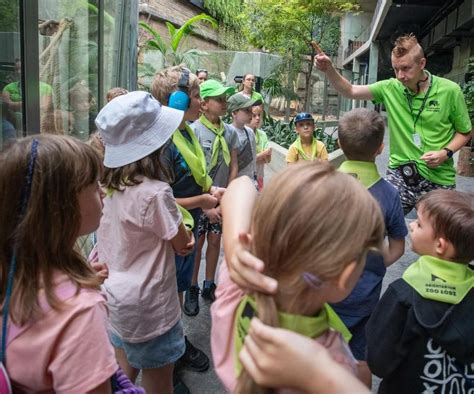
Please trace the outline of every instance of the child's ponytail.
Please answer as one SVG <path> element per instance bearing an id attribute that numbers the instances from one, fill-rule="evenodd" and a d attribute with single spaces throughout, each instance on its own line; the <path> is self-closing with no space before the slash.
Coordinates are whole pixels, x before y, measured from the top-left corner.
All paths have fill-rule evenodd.
<path id="1" fill-rule="evenodd" d="M 308 163 L 289 167 L 272 180 L 259 197 L 254 209 L 252 220 L 252 253 L 265 262 L 264 274 L 277 280 L 279 284 L 277 295 L 255 294 L 257 315 L 266 325 L 279 326 L 277 310 L 292 314 L 303 314 L 312 310 L 311 302 L 306 301 L 317 299 L 325 290 L 322 286 L 332 286 L 349 264 L 355 261 L 359 266 L 365 263 L 365 255 L 369 250 L 380 251 L 383 245 L 384 229 L 383 218 L 378 204 L 370 194 L 355 178 L 334 169 L 329 163 Z M 236 386 L 236 393 L 269 393 L 273 390 L 259 387 L 243 369 Z"/>
<path id="2" fill-rule="evenodd" d="M 261 321 L 265 324 L 273 327 L 277 327 L 279 326 L 277 305 L 274 297 L 270 295 L 261 293 L 254 294 L 257 306 L 258 316 Z M 245 369 L 243 369 L 238 379 L 236 387 L 234 391 L 237 394 L 255 393 L 258 394 L 269 394 L 273 392 L 273 389 L 265 388 L 258 385 L 251 377 Z"/>

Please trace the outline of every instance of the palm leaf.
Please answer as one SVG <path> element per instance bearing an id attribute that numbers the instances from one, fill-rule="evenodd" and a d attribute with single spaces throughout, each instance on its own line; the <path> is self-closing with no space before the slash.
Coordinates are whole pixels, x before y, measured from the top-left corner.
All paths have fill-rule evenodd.
<path id="1" fill-rule="evenodd" d="M 170 38 L 171 41 L 173 37 L 174 36 L 176 31 L 176 27 L 171 23 L 167 21 L 165 23 L 168 29 L 169 34 Z"/>
<path id="2" fill-rule="evenodd" d="M 183 38 L 191 32 L 190 27 L 194 24 L 198 22 L 204 21 L 209 23 L 213 29 L 217 29 L 218 25 L 217 21 L 209 15 L 203 13 L 195 16 L 186 21 L 178 30 L 176 30 L 171 38 L 171 47 L 175 53 L 176 52 L 180 43 Z"/>
<path id="3" fill-rule="evenodd" d="M 147 41 L 143 44 L 147 47 L 149 42 L 153 42 L 155 43 L 151 46 L 157 49 L 164 54 L 166 54 L 168 47 L 163 40 L 161 36 L 158 32 L 145 22 L 141 21 L 140 20 L 139 25 L 140 27 L 151 35 L 153 38 Z"/>

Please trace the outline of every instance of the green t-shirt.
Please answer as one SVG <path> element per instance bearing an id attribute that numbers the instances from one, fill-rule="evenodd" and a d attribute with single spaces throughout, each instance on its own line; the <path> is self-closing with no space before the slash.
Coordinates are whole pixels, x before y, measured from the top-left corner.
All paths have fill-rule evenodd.
<path id="1" fill-rule="evenodd" d="M 253 91 L 251 97 L 254 100 L 260 100 L 263 104 L 264 102 L 263 96 L 258 92 L 256 91 Z"/>
<path id="2" fill-rule="evenodd" d="M 268 148 L 269 144 L 267 135 L 264 130 L 258 129 L 257 129 L 255 133 L 256 143 L 256 152 L 259 153 Z"/>
<path id="3" fill-rule="evenodd" d="M 418 134 L 421 146 L 416 145 L 414 122 L 425 98 L 425 92 L 411 97 L 412 111 L 410 109 L 408 91 L 401 82 L 394 78 L 377 82 L 368 86 L 375 103 L 384 103 L 388 113 L 388 125 L 390 132 L 390 158 L 389 167 L 393 168 L 410 161 L 414 161 L 421 175 L 432 182 L 441 185 L 455 185 L 455 171 L 452 157 L 436 168 L 430 168 L 419 158 L 426 152 L 440 150 L 448 145 L 456 132 L 465 133 L 470 132 L 472 127 L 463 95 L 459 86 L 453 82 L 443 78 L 432 76 L 432 84 L 425 102 L 425 106 L 416 123 L 416 134 Z"/>
<path id="4" fill-rule="evenodd" d="M 4 87 L 3 92 L 5 93 L 9 93 L 10 99 L 13 102 L 18 102 L 22 101 L 22 96 L 21 92 L 20 83 L 18 82 L 12 82 Z M 40 82 L 40 97 L 46 96 L 48 95 L 52 95 L 52 88 L 49 84 L 42 82 Z"/>

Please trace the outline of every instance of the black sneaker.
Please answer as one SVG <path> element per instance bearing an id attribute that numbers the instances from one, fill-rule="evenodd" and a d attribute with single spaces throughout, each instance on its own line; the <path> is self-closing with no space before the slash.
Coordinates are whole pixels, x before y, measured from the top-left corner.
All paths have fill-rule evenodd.
<path id="1" fill-rule="evenodd" d="M 190 392 L 189 388 L 186 385 L 183 381 L 179 374 L 176 370 L 176 367 L 173 374 L 173 393 L 176 394 L 189 394 Z"/>
<path id="2" fill-rule="evenodd" d="M 212 302 L 214 302 L 216 298 L 215 295 L 216 285 L 214 282 L 210 282 L 210 285 L 207 284 L 209 283 L 208 281 L 204 281 L 203 288 L 201 292 L 201 295 L 203 298 Z"/>
<path id="3" fill-rule="evenodd" d="M 183 312 L 188 316 L 196 316 L 199 312 L 199 297 L 198 297 L 200 290 L 198 285 L 192 285 L 185 294 L 185 299 L 183 308 Z"/>
<path id="4" fill-rule="evenodd" d="M 174 369 L 179 369 L 186 368 L 193 371 L 200 372 L 205 372 L 209 367 L 209 359 L 205 353 L 193 346 L 185 335 L 185 340 L 186 348 L 185 352 L 176 365 Z"/>

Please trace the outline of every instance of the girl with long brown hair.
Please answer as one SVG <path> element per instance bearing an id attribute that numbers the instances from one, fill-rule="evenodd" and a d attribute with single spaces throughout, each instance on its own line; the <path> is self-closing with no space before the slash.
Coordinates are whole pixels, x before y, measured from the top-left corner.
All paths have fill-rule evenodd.
<path id="1" fill-rule="evenodd" d="M 265 262 L 264 274 L 278 281 L 278 289 L 274 296 L 255 291 L 247 295 L 230 280 L 226 265 L 222 263 L 216 301 L 212 308 L 213 322 L 211 336 L 213 354 L 216 371 L 228 390 L 240 393 L 253 393 L 264 392 L 241 367 L 238 357 L 252 317 L 256 316 L 267 325 L 283 327 L 315 339 L 327 347 L 334 358 L 355 372 L 356 365 L 345 342 L 351 337 L 346 328 L 327 303 L 341 301 L 350 293 L 363 269 L 366 254 L 370 249 L 379 250 L 382 245 L 384 230 L 383 220 L 377 203 L 363 187 L 353 178 L 337 171 L 328 164 L 310 163 L 291 167 L 274 177 L 255 203 L 250 224 L 250 235 L 240 239 L 240 244 L 246 243 L 253 255 Z M 236 246 L 233 222 L 242 222 L 243 212 L 252 208 L 256 193 L 245 179 L 240 178 L 229 186 L 223 201 L 224 223 L 224 246 L 226 257 L 232 256 Z M 247 203 L 241 203 L 243 195 L 247 199 Z"/>
<path id="2" fill-rule="evenodd" d="M 2 305 L 3 325 L 2 339 L 6 338 L 6 367 L 14 391 L 28 392 L 109 393 L 112 387 L 110 379 L 119 368 L 109 341 L 106 326 L 107 315 L 106 300 L 99 290 L 100 280 L 74 245 L 78 236 L 89 234 L 98 227 L 102 209 L 102 193 L 97 182 L 102 168 L 99 158 L 92 148 L 73 138 L 54 135 L 40 135 L 19 140 L 0 155 L 0 301 Z"/>

